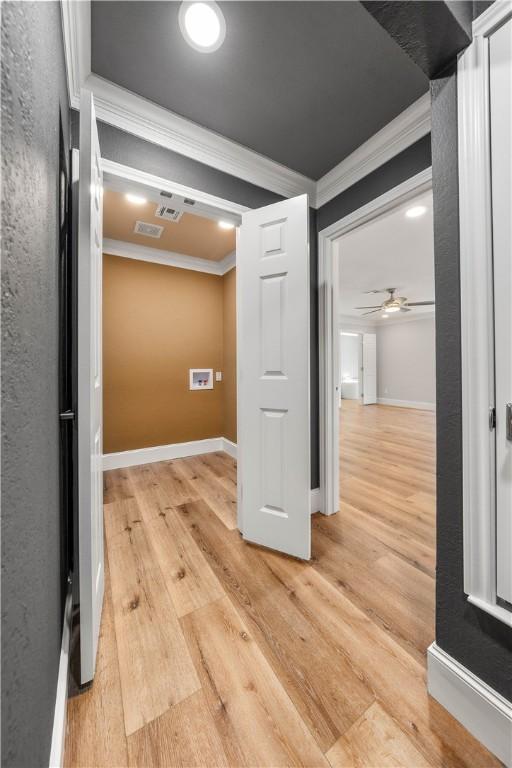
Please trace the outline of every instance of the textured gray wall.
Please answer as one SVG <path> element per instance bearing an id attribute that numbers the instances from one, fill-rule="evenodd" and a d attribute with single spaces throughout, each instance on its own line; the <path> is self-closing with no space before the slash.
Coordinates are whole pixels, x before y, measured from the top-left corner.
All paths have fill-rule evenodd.
<path id="1" fill-rule="evenodd" d="M 437 538 L 436 621 L 436 641 L 440 647 L 507 698 L 512 701 L 512 630 L 467 602 L 463 588 L 462 462 L 462 431 L 459 241 L 458 200 L 457 117 L 456 77 L 453 70 L 432 82 L 432 138 L 437 349 Z"/>
<path id="2" fill-rule="evenodd" d="M 7 2 L 2 8 L 2 395 L 2 765 L 21 767 L 48 765 L 61 641 L 60 544 L 58 453 L 58 230 L 59 108 L 62 112 L 65 138 L 68 134 L 68 113 L 59 3 Z"/>
<path id="3" fill-rule="evenodd" d="M 377 329 L 377 397 L 382 398 L 436 404 L 435 356 L 435 318 L 431 317 L 416 320 L 380 325 Z"/>

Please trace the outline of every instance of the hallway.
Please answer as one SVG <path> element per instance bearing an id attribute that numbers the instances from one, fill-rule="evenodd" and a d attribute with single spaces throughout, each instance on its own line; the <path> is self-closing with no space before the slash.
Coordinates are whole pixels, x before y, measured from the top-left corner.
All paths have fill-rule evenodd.
<path id="1" fill-rule="evenodd" d="M 313 560 L 306 564 L 244 543 L 236 529 L 236 463 L 225 454 L 219 453 L 105 472 L 106 588 L 96 678 L 93 689 L 69 701 L 66 766 L 381 766 L 493 766 L 499 762 L 426 693 L 425 651 L 434 638 L 435 502 L 435 418 L 434 413 L 343 401 L 340 466 L 342 495 L 340 513 L 328 518 L 316 513 L 313 518 Z"/>

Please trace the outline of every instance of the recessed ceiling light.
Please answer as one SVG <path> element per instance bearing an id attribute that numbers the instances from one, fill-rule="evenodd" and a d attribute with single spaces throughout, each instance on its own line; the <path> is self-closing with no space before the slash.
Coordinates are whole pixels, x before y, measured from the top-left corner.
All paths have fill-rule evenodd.
<path id="1" fill-rule="evenodd" d="M 427 207 L 423 205 L 417 205 L 419 206 L 414 206 L 410 208 L 406 211 L 406 216 L 409 218 L 416 218 L 421 216 L 425 214 L 427 210 Z"/>
<path id="2" fill-rule="evenodd" d="M 222 229 L 226 230 L 230 230 L 234 228 L 234 224 L 230 222 L 222 220 L 218 222 L 218 226 Z"/>
<path id="3" fill-rule="evenodd" d="M 141 205 L 146 203 L 147 202 L 146 198 L 143 197 L 135 194 L 129 193 L 128 192 L 125 196 L 126 200 L 133 204 L 137 205 Z"/>
<path id="4" fill-rule="evenodd" d="M 179 22 L 181 31 L 187 43 L 197 51 L 206 53 L 215 51 L 222 45 L 226 32 L 225 20 L 221 10 L 213 0 L 208 0 L 204 2 L 185 1 L 181 5 L 179 13 Z"/>

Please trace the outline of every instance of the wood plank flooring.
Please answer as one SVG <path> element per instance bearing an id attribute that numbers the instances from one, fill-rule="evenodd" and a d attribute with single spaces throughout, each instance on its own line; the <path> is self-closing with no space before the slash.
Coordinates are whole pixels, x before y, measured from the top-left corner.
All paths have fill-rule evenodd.
<path id="1" fill-rule="evenodd" d="M 312 766 L 336 768 L 403 768 L 499 766 L 496 759 L 426 693 L 426 650 L 434 636 L 435 506 L 434 413 L 344 401 L 341 413 L 340 467 L 341 495 L 339 514 L 327 518 L 319 514 L 312 516 L 313 558 L 308 564 L 244 543 L 236 529 L 236 463 L 223 452 L 105 473 L 106 593 L 95 682 L 91 690 L 69 701 L 65 765 L 91 768 L 128 766 L 249 767 Z"/>

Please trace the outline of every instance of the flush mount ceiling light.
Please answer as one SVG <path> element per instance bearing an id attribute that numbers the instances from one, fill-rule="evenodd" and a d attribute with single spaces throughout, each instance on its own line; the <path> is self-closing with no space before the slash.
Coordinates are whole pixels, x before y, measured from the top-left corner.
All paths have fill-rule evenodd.
<path id="1" fill-rule="evenodd" d="M 417 205 L 419 206 L 414 206 L 410 208 L 406 211 L 406 217 L 411 218 L 417 218 L 425 214 L 427 210 L 427 207 L 423 205 Z"/>
<path id="2" fill-rule="evenodd" d="M 222 220 L 218 222 L 218 226 L 222 229 L 226 230 L 230 230 L 234 228 L 234 224 L 230 222 Z"/>
<path id="3" fill-rule="evenodd" d="M 131 203 L 137 205 L 141 205 L 146 203 L 147 202 L 146 198 L 143 197 L 135 194 L 129 193 L 128 192 L 125 196 L 126 200 Z"/>
<path id="4" fill-rule="evenodd" d="M 187 43 L 197 51 L 205 53 L 216 51 L 222 44 L 225 38 L 226 30 L 225 19 L 218 5 L 212 0 L 204 2 L 198 2 L 188 1 L 182 2 L 179 13 L 179 22 L 181 31 Z"/>

